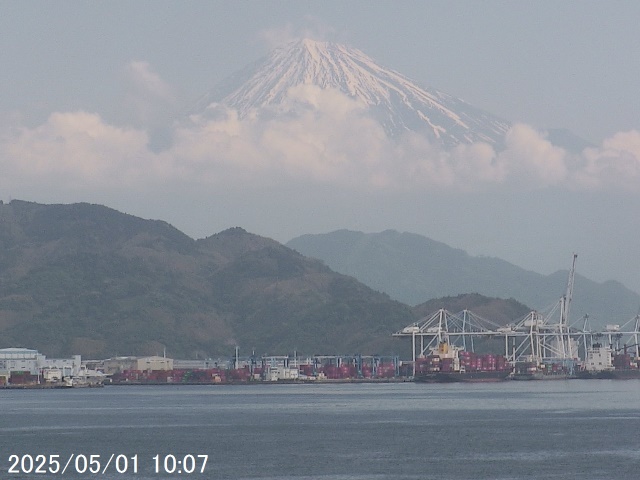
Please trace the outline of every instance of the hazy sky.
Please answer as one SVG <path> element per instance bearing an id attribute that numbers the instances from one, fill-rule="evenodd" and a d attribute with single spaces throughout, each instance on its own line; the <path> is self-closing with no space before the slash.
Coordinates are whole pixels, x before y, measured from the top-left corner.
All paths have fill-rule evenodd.
<path id="1" fill-rule="evenodd" d="M 495 256 L 540 273 L 569 268 L 573 251 L 579 254 L 577 271 L 597 281 L 616 279 L 640 293 L 640 96 L 637 85 L 640 78 L 640 3 L 632 1 L 500 1 L 308 2 L 300 1 L 248 2 L 157 1 L 91 2 L 0 1 L 0 196 L 47 203 L 96 202 L 139 216 L 165 220 L 197 239 L 236 225 L 283 242 L 303 233 L 321 233 L 343 228 L 373 232 L 390 228 L 418 233 L 478 255 Z M 327 106 L 321 126 L 309 123 L 279 127 L 228 121 L 205 133 L 176 126 L 191 104 L 224 78 L 267 53 L 274 45 L 303 36 L 347 43 L 423 85 L 434 87 L 517 124 L 507 153 L 483 149 L 453 157 L 412 143 L 412 163 L 406 164 L 406 144 L 401 153 L 377 137 L 378 131 L 340 119 L 336 111 Z M 307 156 L 306 151 L 286 146 L 310 134 L 362 140 L 355 150 L 336 140 L 331 149 L 342 164 L 326 166 L 326 158 Z M 566 128 L 595 145 L 593 149 L 574 156 L 545 140 L 546 128 Z M 375 163 L 378 182 L 367 182 L 362 171 Z M 173 145 L 158 144 L 157 138 L 173 137 Z M 411 174 L 420 161 L 420 179 Z"/>

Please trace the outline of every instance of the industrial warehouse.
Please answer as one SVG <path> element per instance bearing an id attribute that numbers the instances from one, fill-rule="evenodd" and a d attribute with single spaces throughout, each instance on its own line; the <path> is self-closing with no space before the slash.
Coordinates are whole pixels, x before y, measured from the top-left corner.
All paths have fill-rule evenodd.
<path id="1" fill-rule="evenodd" d="M 75 355 L 71 358 L 63 359 L 49 359 L 38 351 L 24 348 L 6 348 L 0 350 L 0 386 L 26 387 L 37 386 L 57 388 L 92 386 L 99 386 L 103 384 L 105 375 L 101 372 L 90 370 L 82 363 L 80 355 Z"/>

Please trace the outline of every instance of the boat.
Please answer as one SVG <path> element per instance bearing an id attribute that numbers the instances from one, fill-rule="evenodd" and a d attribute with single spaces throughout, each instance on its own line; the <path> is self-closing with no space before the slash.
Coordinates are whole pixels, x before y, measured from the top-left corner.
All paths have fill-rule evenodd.
<path id="1" fill-rule="evenodd" d="M 509 377 L 509 379 L 519 381 L 541 380 L 544 379 L 544 374 L 537 363 L 533 362 L 517 362 L 512 373 Z"/>
<path id="2" fill-rule="evenodd" d="M 510 371 L 475 371 L 469 372 L 462 371 L 458 372 L 437 372 L 418 374 L 414 377 L 414 381 L 420 383 L 446 383 L 467 382 L 471 383 L 488 382 L 500 382 L 505 380 L 509 377 Z"/>
<path id="3" fill-rule="evenodd" d="M 104 387 L 104 382 L 106 377 L 104 373 L 97 371 L 88 369 L 83 366 L 77 374 L 67 380 L 70 387 L 77 388 L 100 387 Z"/>
<path id="4" fill-rule="evenodd" d="M 623 370 L 621 369 L 613 369 L 611 370 L 591 371 L 583 370 L 577 371 L 574 378 L 581 379 L 602 379 L 619 380 L 640 379 L 640 370 L 636 369 Z"/>
<path id="5" fill-rule="evenodd" d="M 459 347 L 453 346 L 446 342 L 440 342 L 437 348 L 432 349 L 429 355 L 416 360 L 416 372 L 414 376 L 414 381 L 420 383 L 488 382 L 497 382 L 506 380 L 513 371 L 503 355 L 486 354 L 482 355 L 467 351 Z"/>
<path id="6" fill-rule="evenodd" d="M 522 381 L 539 380 L 564 380 L 572 378 L 571 371 L 572 369 L 561 363 L 541 363 L 533 361 L 516 362 L 512 373 L 509 377 L 510 380 Z"/>
<path id="7" fill-rule="evenodd" d="M 575 375 L 577 379 L 616 379 L 620 380 L 631 379 L 640 379 L 640 369 L 638 363 L 638 359 L 632 358 L 625 347 L 624 353 L 617 353 L 609 346 L 605 346 L 599 343 L 595 343 L 591 348 L 587 349 L 586 360 L 582 368 L 577 371 Z"/>

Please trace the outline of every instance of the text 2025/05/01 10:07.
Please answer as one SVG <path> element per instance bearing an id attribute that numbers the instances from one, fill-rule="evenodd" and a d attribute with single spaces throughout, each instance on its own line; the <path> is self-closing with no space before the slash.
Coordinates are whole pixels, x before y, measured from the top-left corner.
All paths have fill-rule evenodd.
<path id="1" fill-rule="evenodd" d="M 131 473 L 139 473 L 139 467 L 150 467 L 152 472 L 156 474 L 181 474 L 204 473 L 207 465 L 208 455 L 204 454 L 157 454 L 153 456 L 142 457 L 137 454 L 130 455 L 120 454 L 103 455 L 97 454 L 77 454 L 73 453 L 63 458 L 58 454 L 13 454 L 9 456 L 8 474 L 63 474 L 73 472 L 79 474 Z"/>

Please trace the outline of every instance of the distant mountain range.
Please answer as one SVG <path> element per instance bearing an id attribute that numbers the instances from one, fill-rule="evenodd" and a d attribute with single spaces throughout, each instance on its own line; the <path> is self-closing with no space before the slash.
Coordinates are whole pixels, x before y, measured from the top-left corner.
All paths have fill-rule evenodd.
<path id="1" fill-rule="evenodd" d="M 372 288 L 388 294 L 394 299 L 414 306 L 430 299 L 469 293 L 478 293 L 489 297 L 512 298 L 538 310 L 543 310 L 554 305 L 567 290 L 568 271 L 559 271 L 547 276 L 526 270 L 496 258 L 470 256 L 465 252 L 416 234 L 396 232 L 392 230 L 369 234 L 345 230 L 339 230 L 328 234 L 304 235 L 289 241 L 286 245 L 307 256 L 320 259 L 333 270 L 352 276 Z M 578 321 L 587 313 L 590 317 L 593 325 L 622 324 L 634 317 L 640 305 L 640 296 L 614 280 L 598 284 L 576 273 L 571 312 L 571 320 Z M 572 253 L 568 252 L 568 264 Z"/>
<path id="2" fill-rule="evenodd" d="M 179 358 L 200 358 L 232 354 L 237 344 L 243 354 L 287 354 L 296 351 L 303 354 L 398 354 L 409 359 L 409 345 L 390 334 L 443 307 L 455 313 L 466 308 L 497 323 L 509 323 L 559 298 L 566 286 L 566 271 L 547 277 L 523 270 L 498 259 L 478 258 L 417 235 L 389 231 L 377 234 L 342 231 L 329 234 L 302 236 L 286 246 L 236 227 L 196 241 L 165 222 L 138 218 L 96 204 L 44 205 L 16 200 L 0 206 L 0 347 L 31 347 L 51 356 L 78 354 L 91 358 L 127 355 L 166 354 Z M 617 305 L 619 313 L 606 316 L 606 323 L 619 323 L 635 314 L 639 297 L 615 282 L 600 284 L 576 276 L 573 316 L 579 319 L 585 309 L 597 319 L 595 306 Z"/>

